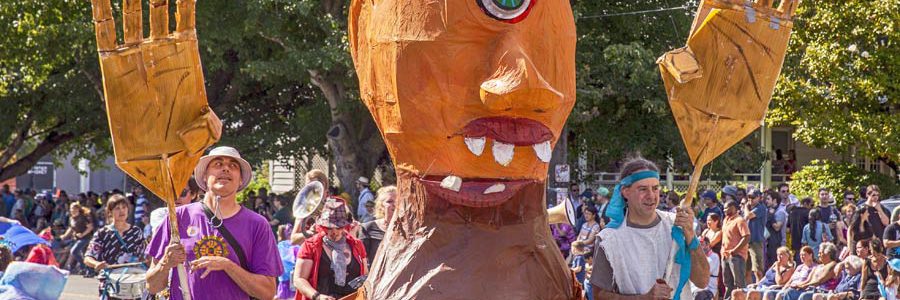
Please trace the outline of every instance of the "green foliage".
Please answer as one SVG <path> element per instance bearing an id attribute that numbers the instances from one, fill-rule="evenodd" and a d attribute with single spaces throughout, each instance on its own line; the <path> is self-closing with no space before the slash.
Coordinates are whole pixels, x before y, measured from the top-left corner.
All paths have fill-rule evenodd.
<path id="1" fill-rule="evenodd" d="M 344 38 L 344 31 L 330 16 L 321 13 L 318 1 L 285 1 L 255 0 L 251 1 L 200 1 L 197 6 L 197 25 L 209 103 L 225 123 L 222 144 L 235 146 L 254 164 L 273 157 L 297 157 L 325 152 L 325 132 L 330 125 L 329 108 L 316 87 L 310 83 L 308 68 L 349 64 Z M 0 149 L 13 148 L 20 158 L 34 150 L 40 141 L 51 133 L 72 133 L 76 138 L 55 147 L 54 157 L 58 159 L 74 153 L 74 160 L 89 158 L 94 168 L 112 153 L 102 93 L 102 87 L 92 21 L 90 1 L 53 0 L 47 1 L 26 0 L 5 2 L 0 8 L 0 76 L 0 112 L 5 118 L 0 119 Z M 22 146 L 10 145 L 17 129 L 30 115 L 35 123 L 27 129 L 28 139 Z M 120 2 L 112 2 L 121 43 Z M 145 35 L 149 29 L 148 3 L 144 1 Z M 348 83 L 353 81 L 348 72 L 343 79 Z M 175 10 L 174 2 L 170 2 L 171 12 Z"/>
<path id="2" fill-rule="evenodd" d="M 254 164 L 276 157 L 301 157 L 325 152 L 325 133 L 331 123 L 328 106 L 317 89 L 310 82 L 309 69 L 325 65 L 333 65 L 335 60 L 349 60 L 349 54 L 339 47 L 326 48 L 334 39 L 335 32 L 328 17 L 320 13 L 316 1 L 291 1 L 254 0 L 250 1 L 200 1 L 197 7 L 197 26 L 210 103 L 216 112 L 227 123 L 221 144 L 234 145 Z"/>
<path id="3" fill-rule="evenodd" d="M 841 201 L 843 191 L 859 191 L 860 187 L 872 184 L 878 185 L 884 198 L 894 195 L 900 195 L 900 186 L 889 176 L 860 169 L 852 164 L 825 160 L 815 160 L 792 175 L 791 192 L 800 197 L 811 197 L 815 199 L 819 188 L 828 188 L 835 196 L 836 200 Z"/>
<path id="4" fill-rule="evenodd" d="M 11 149 L 21 157 L 26 156 L 51 134 L 73 134 L 76 138 L 55 148 L 56 157 L 61 158 L 70 153 L 75 153 L 77 158 L 90 158 L 95 167 L 110 151 L 107 125 L 100 91 L 96 49 L 93 40 L 93 28 L 90 17 L 90 2 L 56 0 L 52 1 L 10 1 L 0 5 L 0 45 L 0 113 L 5 118 L 0 118 L 0 149 Z M 12 142 L 19 128 L 24 128 L 28 139 L 20 146 Z M 91 149 L 93 145 L 99 145 L 95 152 Z M 0 164 L 8 167 L 6 160 Z M 34 123 L 27 122 L 30 117 Z"/>
<path id="5" fill-rule="evenodd" d="M 236 198 L 238 203 L 244 204 L 248 199 L 248 195 L 252 192 L 252 193 L 256 194 L 260 188 L 264 188 L 268 191 L 271 191 L 271 187 L 269 183 L 269 180 L 264 172 L 257 172 L 254 177 L 246 188 L 240 192 L 238 194 Z"/>
<path id="6" fill-rule="evenodd" d="M 577 79 L 577 102 L 568 123 L 571 134 L 569 141 L 570 163 L 577 166 L 580 159 L 586 160 L 588 172 L 615 171 L 615 163 L 633 153 L 639 153 L 664 168 L 671 163 L 676 172 L 690 172 L 692 168 L 665 94 L 656 59 L 666 51 L 684 46 L 697 4 L 692 1 L 680 1 L 654 0 L 647 1 L 577 1 L 574 7 L 579 35 L 576 57 Z M 757 172 L 764 158 L 758 147 L 751 144 L 732 148 L 713 162 L 704 172 L 704 176 L 722 180 L 728 179 L 733 172 Z M 687 9 L 639 14 L 603 17 L 598 15 L 673 7 L 684 4 Z M 582 179 L 591 180 L 580 173 Z"/>
<path id="7" fill-rule="evenodd" d="M 897 171 L 896 165 L 900 162 L 900 79 L 897 75 L 900 71 L 900 0 L 848 0 L 844 1 L 822 1 L 801 4 L 782 74 L 775 91 L 774 104 L 767 117 L 767 122 L 779 125 L 789 125 L 795 128 L 794 138 L 811 146 L 830 149 L 840 153 L 850 153 L 856 148 L 858 155 L 885 160 Z"/>

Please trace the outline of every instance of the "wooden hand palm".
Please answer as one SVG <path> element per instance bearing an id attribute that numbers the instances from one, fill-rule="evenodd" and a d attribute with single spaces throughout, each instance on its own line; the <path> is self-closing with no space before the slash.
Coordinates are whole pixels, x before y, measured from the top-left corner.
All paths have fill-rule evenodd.
<path id="1" fill-rule="evenodd" d="M 776 11 L 768 0 L 758 0 L 754 3 L 732 0 L 703 0 L 686 47 L 668 52 L 658 60 L 672 110 L 693 163 L 697 165 L 704 165 L 742 139 L 758 127 L 765 114 L 781 69 L 792 27 L 791 19 L 799 0 L 784 0 Z"/>
<path id="2" fill-rule="evenodd" d="M 107 112 L 118 166 L 163 199 L 172 196 L 184 186 L 203 151 L 218 140 L 221 134 L 221 123 L 207 104 L 204 82 L 194 26 L 194 0 L 178 1 L 177 31 L 168 35 L 168 3 L 164 0 L 151 0 L 150 13 L 151 34 L 149 39 L 143 39 L 141 0 L 127 0 L 123 1 L 124 45 L 117 45 L 114 26 L 109 0 L 91 0 L 105 93 Z"/>

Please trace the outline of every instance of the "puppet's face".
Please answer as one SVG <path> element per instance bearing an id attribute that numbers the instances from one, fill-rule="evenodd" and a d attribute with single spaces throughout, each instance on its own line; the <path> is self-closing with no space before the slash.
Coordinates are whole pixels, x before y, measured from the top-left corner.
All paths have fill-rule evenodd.
<path id="1" fill-rule="evenodd" d="M 350 43 L 360 83 L 361 97 L 374 117 L 397 167 L 438 179 L 451 175 L 480 182 L 510 182 L 518 180 L 545 180 L 552 150 L 575 100 L 575 25 L 569 1 L 503 0 L 355 0 L 351 6 Z"/>

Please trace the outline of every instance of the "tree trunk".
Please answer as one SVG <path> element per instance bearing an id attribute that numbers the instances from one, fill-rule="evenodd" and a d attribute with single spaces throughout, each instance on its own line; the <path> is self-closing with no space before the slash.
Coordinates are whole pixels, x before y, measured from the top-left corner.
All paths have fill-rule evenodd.
<path id="1" fill-rule="evenodd" d="M 31 129 L 34 119 L 35 114 L 29 112 L 26 119 L 21 122 L 18 127 L 13 134 L 16 136 L 13 139 L 6 147 L 0 155 L 0 166 L 6 166 L 8 163 L 19 150 L 22 146 L 26 139 Z"/>
<path id="2" fill-rule="evenodd" d="M 312 83 L 322 91 L 329 105 L 331 114 L 331 126 L 327 133 L 328 144 L 340 183 L 340 189 L 351 195 L 350 203 L 354 204 L 359 192 L 355 184 L 358 178 L 362 176 L 371 178 L 374 170 L 386 150 L 385 146 L 376 126 L 367 113 L 355 113 L 363 110 L 354 110 L 352 105 L 360 105 L 347 97 L 345 87 L 337 75 L 328 76 L 331 74 L 343 74 L 339 71 L 324 72 L 317 70 L 309 70 Z M 356 211 L 356 205 L 351 211 Z"/>
<path id="3" fill-rule="evenodd" d="M 320 89 L 329 105 L 331 114 L 331 126 L 327 132 L 328 146 L 335 166 L 335 170 L 340 181 L 340 189 L 351 195 L 350 203 L 354 205 L 352 211 L 356 212 L 356 201 L 359 192 L 356 187 L 356 182 L 359 177 L 364 176 L 370 179 L 379 162 L 385 154 L 386 148 L 377 127 L 366 109 L 356 109 L 362 104 L 355 99 L 347 97 L 344 81 L 348 79 L 346 69 L 340 65 L 328 70 L 308 70 L 311 76 L 311 82 Z M 322 12 L 333 17 L 346 30 L 346 0 L 322 0 L 319 5 Z"/>
<path id="4" fill-rule="evenodd" d="M 30 153 L 18 159 L 11 164 L 3 166 L 0 170 L 0 181 L 4 181 L 11 178 L 24 174 L 39 161 L 39 159 L 48 154 L 53 150 L 64 143 L 76 138 L 75 134 L 68 132 L 60 134 L 60 133 L 53 131 L 48 134 Z"/>

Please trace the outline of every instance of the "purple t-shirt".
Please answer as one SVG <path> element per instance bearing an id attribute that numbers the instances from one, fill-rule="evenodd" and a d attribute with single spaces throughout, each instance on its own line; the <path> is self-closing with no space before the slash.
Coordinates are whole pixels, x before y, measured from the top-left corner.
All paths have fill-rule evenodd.
<path id="1" fill-rule="evenodd" d="M 197 202 L 176 208 L 180 236 L 186 252 L 186 260 L 184 264 L 189 277 L 188 281 L 193 299 L 246 299 L 250 297 L 223 271 L 211 271 L 205 279 L 199 279 L 204 270 L 191 271 L 189 263 L 205 255 L 225 254 L 235 264 L 240 265 L 240 261 L 233 250 L 218 231 L 209 224 L 201 203 Z M 241 206 L 240 212 L 224 220 L 224 224 L 240 245 L 246 257 L 248 271 L 255 274 L 276 277 L 282 273 L 283 269 L 273 232 L 265 218 Z M 170 243 L 168 217 L 157 230 L 147 248 L 146 254 L 160 260 L 163 256 L 165 247 Z M 177 269 L 173 268 L 170 273 L 172 277 L 169 282 L 170 292 L 170 299 L 182 299 Z"/>

